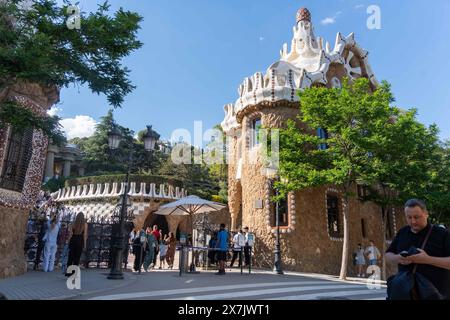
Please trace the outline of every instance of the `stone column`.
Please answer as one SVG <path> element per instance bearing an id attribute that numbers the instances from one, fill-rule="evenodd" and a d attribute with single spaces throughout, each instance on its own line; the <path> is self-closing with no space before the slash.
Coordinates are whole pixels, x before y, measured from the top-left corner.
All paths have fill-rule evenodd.
<path id="1" fill-rule="evenodd" d="M 84 176 L 85 172 L 85 168 L 83 167 L 79 167 L 78 172 L 79 176 Z"/>
<path id="2" fill-rule="evenodd" d="M 70 175 L 71 163 L 70 159 L 64 159 L 64 166 L 63 173 L 63 177 L 69 177 Z"/>
<path id="3" fill-rule="evenodd" d="M 49 150 L 47 154 L 46 166 L 45 171 L 45 180 L 48 180 L 54 177 L 54 160 L 55 154 L 54 152 Z"/>
<path id="4" fill-rule="evenodd" d="M 227 227 L 231 230 L 235 230 L 240 219 L 242 222 L 242 214 L 241 210 L 242 200 L 242 189 L 241 185 L 240 180 L 237 180 L 229 178 L 228 200 L 228 204 L 231 217 L 231 225 Z"/>
<path id="5" fill-rule="evenodd" d="M 45 170 L 45 174 L 44 177 L 46 181 L 49 179 L 53 178 L 55 175 L 54 168 L 55 162 L 55 156 L 59 151 L 57 146 L 53 145 L 49 145 L 48 147 L 47 154 Z"/>

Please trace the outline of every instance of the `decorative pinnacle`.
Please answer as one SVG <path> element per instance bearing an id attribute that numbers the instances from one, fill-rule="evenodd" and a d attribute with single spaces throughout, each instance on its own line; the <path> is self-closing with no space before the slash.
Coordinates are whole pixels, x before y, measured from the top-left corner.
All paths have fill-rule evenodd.
<path id="1" fill-rule="evenodd" d="M 311 15 L 310 11 L 306 8 L 300 8 L 297 13 L 296 15 L 296 19 L 297 23 L 298 23 L 305 20 L 306 21 L 311 22 Z"/>

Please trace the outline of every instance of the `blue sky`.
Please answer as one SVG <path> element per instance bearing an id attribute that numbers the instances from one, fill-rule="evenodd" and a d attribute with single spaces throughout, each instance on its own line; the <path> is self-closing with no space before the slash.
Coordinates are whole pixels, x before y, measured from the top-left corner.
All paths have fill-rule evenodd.
<path id="1" fill-rule="evenodd" d="M 236 101 L 238 87 L 244 78 L 258 71 L 265 71 L 271 64 L 279 59 L 279 52 L 284 42 L 290 44 L 297 8 L 306 7 L 311 11 L 316 36 L 323 37 L 333 48 L 337 31 L 347 35 L 354 31 L 357 43 L 370 52 L 369 59 L 377 79 L 390 81 L 398 106 L 405 108 L 418 108 L 419 120 L 426 124 L 436 123 L 441 128 L 441 138 L 450 139 L 450 38 L 450 1 L 392 0 L 374 1 L 352 0 L 173 0 L 164 1 L 144 0 L 111 0 L 112 9 L 117 9 L 121 6 L 129 10 L 136 11 L 145 18 L 138 36 L 145 46 L 125 59 L 124 63 L 131 71 L 131 80 L 137 87 L 133 93 L 126 97 L 123 107 L 114 111 L 117 122 L 137 132 L 150 123 L 165 138 L 170 138 L 172 131 L 178 128 L 184 128 L 193 132 L 194 121 L 203 121 L 204 131 L 221 122 L 224 116 L 223 105 Z M 110 108 L 105 97 L 92 94 L 86 87 L 62 89 L 59 115 L 67 119 L 64 126 L 71 127 L 72 133 L 89 131 L 93 124 L 88 117 L 98 121 Z M 381 10 L 381 30 L 369 30 L 366 25 L 368 5 L 377 4 Z M 79 0 L 81 9 L 85 11 L 93 10 L 100 1 Z M 333 22 L 324 25 L 321 21 Z"/>

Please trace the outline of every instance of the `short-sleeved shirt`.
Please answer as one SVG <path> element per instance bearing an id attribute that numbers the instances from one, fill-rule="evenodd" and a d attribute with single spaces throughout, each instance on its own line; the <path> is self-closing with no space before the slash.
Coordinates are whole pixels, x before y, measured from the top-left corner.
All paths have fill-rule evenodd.
<path id="1" fill-rule="evenodd" d="M 228 249 L 228 233 L 227 231 L 223 229 L 218 232 L 216 247 L 221 251 L 227 251 Z"/>
<path id="2" fill-rule="evenodd" d="M 51 220 L 48 220 L 47 223 L 47 228 L 46 233 L 44 236 L 44 240 L 46 240 L 48 244 L 56 245 L 57 243 L 58 234 L 60 229 L 61 223 L 59 218 L 54 228 L 52 230 L 51 225 Z"/>
<path id="3" fill-rule="evenodd" d="M 413 233 L 409 226 L 404 227 L 398 232 L 387 251 L 396 254 L 398 254 L 403 251 L 408 251 L 411 246 L 418 248 L 421 248 L 429 229 L 432 225 L 428 224 L 424 229 L 417 233 Z M 434 226 L 424 250 L 429 256 L 436 257 L 450 257 L 450 234 L 449 230 L 443 227 L 435 225 Z M 438 290 L 450 300 L 450 270 L 445 269 L 429 265 L 419 264 L 416 271 L 424 276 L 433 283 Z M 398 271 L 412 271 L 414 264 L 406 265 L 402 265 L 398 264 Z"/>
<path id="4" fill-rule="evenodd" d="M 158 230 L 154 230 L 151 232 L 155 237 L 158 242 L 160 239 L 160 232 Z"/>
<path id="5" fill-rule="evenodd" d="M 248 232 L 248 233 L 245 234 L 245 241 L 246 245 L 247 245 L 252 247 L 254 243 L 254 237 L 253 233 Z"/>
<path id="6" fill-rule="evenodd" d="M 241 250 L 241 246 L 242 248 L 245 244 L 245 238 L 243 234 L 239 233 L 238 233 L 234 235 L 233 240 L 233 248 L 236 250 Z"/>
<path id="7" fill-rule="evenodd" d="M 380 255 L 380 253 L 377 247 L 375 246 L 370 246 L 366 248 L 365 253 L 369 254 L 368 255 L 368 259 L 371 260 L 377 260 Z"/>

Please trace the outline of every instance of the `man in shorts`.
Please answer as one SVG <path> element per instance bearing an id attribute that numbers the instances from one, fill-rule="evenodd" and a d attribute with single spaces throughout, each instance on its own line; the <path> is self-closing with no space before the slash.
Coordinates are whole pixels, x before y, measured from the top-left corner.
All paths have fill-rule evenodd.
<path id="1" fill-rule="evenodd" d="M 220 229 L 217 236 L 216 248 L 217 254 L 217 259 L 219 263 L 219 271 L 215 274 L 218 275 L 224 275 L 225 273 L 225 265 L 228 247 L 228 233 L 226 229 L 225 228 L 225 224 L 222 223 L 220 226 Z"/>

